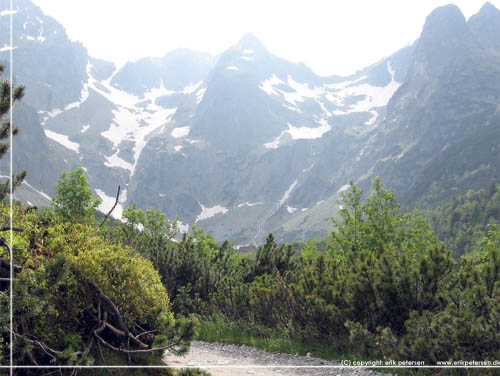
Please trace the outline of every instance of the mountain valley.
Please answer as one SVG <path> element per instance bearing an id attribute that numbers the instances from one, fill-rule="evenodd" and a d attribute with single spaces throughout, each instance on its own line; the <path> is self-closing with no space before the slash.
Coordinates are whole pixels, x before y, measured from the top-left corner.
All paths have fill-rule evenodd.
<path id="1" fill-rule="evenodd" d="M 62 25 L 27 0 L 15 1 L 14 28 L 14 81 L 26 85 L 26 97 L 15 109 L 15 122 L 22 130 L 13 143 L 15 170 L 28 170 L 27 180 L 16 192 L 16 197 L 34 205 L 47 205 L 55 191 L 55 182 L 60 173 L 82 165 L 95 193 L 102 201 L 101 210 L 107 212 L 113 205 L 118 184 L 123 188 L 114 216 L 118 217 L 130 203 L 162 210 L 170 219 L 181 218 L 183 232 L 193 225 L 202 227 L 218 240 L 232 239 L 237 244 L 261 244 L 271 231 L 279 241 L 305 240 L 326 235 L 331 229 L 331 220 L 338 209 L 337 198 L 348 188 L 350 179 L 366 190 L 377 175 L 387 187 L 392 187 L 407 208 L 438 203 L 471 189 L 485 188 L 500 181 L 500 11 L 488 2 L 468 21 L 454 4 L 438 8 L 429 15 L 418 40 L 387 57 L 347 77 L 336 76 L 320 77 L 305 65 L 289 62 L 274 55 L 250 32 L 219 56 L 183 49 L 171 51 L 162 58 L 144 58 L 121 67 L 89 56 L 83 45 L 69 40 Z M 8 1 L 0 1 L 0 61 L 9 61 Z M 9 167 L 2 160 L 1 173 L 6 176 Z"/>

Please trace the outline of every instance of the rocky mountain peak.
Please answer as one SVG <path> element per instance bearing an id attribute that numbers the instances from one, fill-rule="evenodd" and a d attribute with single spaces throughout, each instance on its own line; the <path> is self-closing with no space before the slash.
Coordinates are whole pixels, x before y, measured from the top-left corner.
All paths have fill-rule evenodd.
<path id="1" fill-rule="evenodd" d="M 483 46 L 491 51 L 496 51 L 496 53 L 500 55 L 500 10 L 487 1 L 481 8 L 479 12 L 471 17 L 468 22 L 470 29 Z"/>
<path id="2" fill-rule="evenodd" d="M 500 11 L 492 4 L 489 2 L 485 2 L 485 3 L 481 8 L 478 14 L 485 15 L 496 15 L 497 18 L 500 14 Z"/>
<path id="3" fill-rule="evenodd" d="M 445 41 L 450 39 L 454 39 L 457 35 L 460 36 L 467 31 L 467 24 L 464 16 L 460 10 L 456 5 L 451 4 L 437 8 L 427 16 L 420 39 L 422 43 L 424 43 L 435 40 L 440 40 Z"/>
<path id="4" fill-rule="evenodd" d="M 20 83 L 29 83 L 29 88 L 23 101 L 37 110 L 51 110 L 57 108 L 62 108 L 71 103 L 79 100 L 83 83 L 87 80 L 86 67 L 88 59 L 87 51 L 81 43 L 70 41 L 62 25 L 53 18 L 43 13 L 39 7 L 27 0 L 14 2 L 13 42 L 16 65 L 15 74 Z M 2 17 L 0 24 L 0 46 L 10 46 L 10 26 L 7 18 Z M 0 0 L 0 12 L 4 12 L 10 9 L 9 1 Z M 0 60 L 8 60 L 9 48 L 3 48 L 0 52 Z"/>
<path id="5" fill-rule="evenodd" d="M 250 50 L 261 51 L 265 50 L 265 47 L 255 35 L 249 32 L 248 32 L 243 35 L 238 44 L 238 47 L 245 50 L 245 49 Z"/>
<path id="6" fill-rule="evenodd" d="M 477 39 L 471 31 L 466 21 L 464 16 L 458 7 L 454 5 L 447 5 L 435 9 L 427 18 L 415 50 L 413 70 L 416 75 L 417 80 L 425 80 L 435 78 L 444 74 L 451 80 L 453 80 L 454 73 L 448 68 L 452 65 L 459 69 L 465 68 L 474 62 L 476 65 L 482 58 L 482 48 L 478 45 Z"/>

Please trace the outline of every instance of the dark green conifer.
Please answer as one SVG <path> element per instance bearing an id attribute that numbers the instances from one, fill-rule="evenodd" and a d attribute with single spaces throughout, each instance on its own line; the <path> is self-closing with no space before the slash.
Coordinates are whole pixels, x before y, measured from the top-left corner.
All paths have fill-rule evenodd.
<path id="1" fill-rule="evenodd" d="M 20 100 L 24 95 L 25 88 L 22 84 L 15 87 L 11 97 L 11 84 L 8 80 L 0 81 L 0 119 L 2 119 L 9 111 L 12 107 L 15 101 Z M 11 128 L 14 135 L 18 134 L 19 130 L 17 127 L 12 125 L 9 120 L 0 120 L 0 159 L 6 155 L 9 149 L 9 144 L 4 141 L 10 137 Z M 0 184 L 0 201 L 4 200 L 10 192 L 10 179 L 8 179 Z M 26 171 L 23 171 L 12 176 L 12 186 L 13 190 L 21 184 L 26 176 Z M 5 68 L 3 65 L 0 65 L 0 75 L 4 72 Z"/>

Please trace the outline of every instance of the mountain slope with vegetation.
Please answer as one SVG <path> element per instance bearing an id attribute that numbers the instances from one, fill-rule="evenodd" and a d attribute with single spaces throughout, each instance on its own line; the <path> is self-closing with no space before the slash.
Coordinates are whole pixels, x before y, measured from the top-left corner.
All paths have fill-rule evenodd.
<path id="1" fill-rule="evenodd" d="M 470 190 L 465 194 L 455 197 L 452 201 L 436 207 L 432 209 L 427 209 L 423 212 L 430 221 L 438 237 L 452 250 L 454 258 L 458 258 L 463 255 L 478 247 L 481 240 L 486 233 L 496 225 L 500 224 L 500 185 L 491 184 L 489 190 L 482 189 L 477 191 Z"/>

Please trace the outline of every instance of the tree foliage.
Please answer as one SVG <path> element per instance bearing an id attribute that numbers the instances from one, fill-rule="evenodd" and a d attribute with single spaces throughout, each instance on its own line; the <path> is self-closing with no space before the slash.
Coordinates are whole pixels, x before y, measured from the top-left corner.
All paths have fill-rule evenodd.
<path id="1" fill-rule="evenodd" d="M 483 189 L 476 191 L 469 190 L 466 194 L 456 197 L 450 202 L 438 207 L 425 209 L 424 213 L 432 225 L 435 232 L 439 238 L 445 242 L 452 251 L 455 258 L 462 256 L 476 246 L 486 232 L 489 225 L 500 223 L 500 185 L 492 183 L 488 190 Z"/>
<path id="2" fill-rule="evenodd" d="M 178 242 L 167 240 L 154 252 L 159 256 L 157 266 L 172 299 L 174 312 L 185 314 L 195 312 L 202 317 L 220 317 L 241 322 L 247 326 L 260 325 L 280 330 L 292 337 L 315 340 L 341 349 L 348 345 L 368 357 L 403 359 L 419 359 L 433 365 L 437 360 L 460 359 L 495 359 L 499 356 L 498 313 L 500 268 L 498 251 L 500 241 L 496 226 L 490 226 L 490 232 L 482 237 L 477 249 L 466 258 L 456 261 L 443 243 L 438 240 L 427 220 L 419 212 L 403 213 L 392 191 L 384 188 L 379 179 L 374 179 L 370 195 L 364 199 L 363 192 L 354 185 L 341 197 L 340 216 L 333 220 L 334 225 L 327 253 L 318 251 L 312 242 L 307 243 L 302 251 L 294 252 L 289 246 L 276 244 L 272 234 L 254 254 L 237 254 L 229 242 L 219 244 L 198 229 Z"/>
<path id="3" fill-rule="evenodd" d="M 96 202 L 89 193 L 89 189 L 81 170 L 71 174 L 63 174 L 59 183 L 58 202 L 63 204 L 56 208 L 57 214 L 50 210 L 38 211 L 15 205 L 14 218 L 17 230 L 14 239 L 16 279 L 14 285 L 14 320 L 13 325 L 15 363 L 35 365 L 80 365 L 109 364 L 102 354 L 110 351 L 122 355 L 124 362 L 140 364 L 145 354 L 155 354 L 160 359 L 165 349 L 180 353 L 186 352 L 195 333 L 196 319 L 174 318 L 168 293 L 153 263 L 130 246 L 115 240 L 107 239 L 96 230 L 95 222 L 91 218 Z M 3 279 L 0 283 L 0 338 L 3 345 L 0 349 L 4 359 L 8 358 L 9 322 L 9 302 L 8 285 Z M 0 248 L 1 278 L 8 277 L 9 259 L 8 246 Z M 79 197 L 93 204 L 81 206 L 73 201 Z M 0 220 L 9 216 L 8 208 L 1 207 Z"/>
<path id="4" fill-rule="evenodd" d="M 335 218 L 327 249 L 318 250 L 313 242 L 306 243 L 302 249 L 277 243 L 271 233 L 255 253 L 239 254 L 231 242 L 218 243 L 200 228 L 193 227 L 191 234 L 178 239 L 177 220 L 169 221 L 164 214 L 154 209 L 143 210 L 132 204 L 123 214 L 124 220 L 97 232 L 93 217 L 96 204 L 81 170 L 61 176 L 53 211 L 33 212 L 22 207 L 17 207 L 16 222 L 27 231 L 16 233 L 15 242 L 17 269 L 15 323 L 17 361 L 27 363 L 86 364 L 105 363 L 95 346 L 133 357 L 132 361 L 140 362 L 137 351 L 159 351 L 169 346 L 182 353 L 195 333 L 196 320 L 185 317 L 195 314 L 204 319 L 219 317 L 253 326 L 263 326 L 279 330 L 291 337 L 314 340 L 341 349 L 347 345 L 367 357 L 423 360 L 430 365 L 439 360 L 498 359 L 500 344 L 500 233 L 496 224 L 490 221 L 474 243 L 474 248 L 459 260 L 453 259 L 450 250 L 437 237 L 420 212 L 402 213 L 393 191 L 384 188 L 379 179 L 375 179 L 368 197 L 351 182 L 350 189 L 341 196 L 339 215 Z M 6 286 L 3 282 L 0 297 L 5 302 L 0 320 L 3 329 L 0 344 L 6 352 Z M 74 197 L 79 197 L 86 205 L 78 206 Z M 7 254 L 5 246 L 0 255 L 6 261 Z"/>
<path id="5" fill-rule="evenodd" d="M 12 90 L 12 85 L 6 80 L 0 82 L 0 119 L 2 119 L 12 108 L 15 102 L 21 99 L 24 95 L 25 89 L 23 85 L 19 85 L 13 88 L 13 93 Z M 13 135 L 19 134 L 19 129 L 11 124 L 9 120 L 2 120 L 0 126 L 0 159 L 6 155 L 9 149 L 9 144 L 3 140 L 9 139 L 11 131 Z M 7 197 L 10 192 L 11 183 L 13 190 L 21 184 L 26 176 L 26 171 L 23 171 L 12 176 L 12 184 L 9 178 L 6 182 L 0 183 L 0 201 L 3 201 Z M 5 68 L 4 66 L 0 64 L 0 75 L 4 72 Z"/>
<path id="6" fill-rule="evenodd" d="M 63 172 L 56 186 L 57 191 L 52 203 L 55 209 L 56 214 L 64 221 L 71 221 L 81 223 L 92 224 L 95 220 L 94 216 L 95 210 L 100 203 L 100 200 L 93 197 L 92 191 L 88 185 L 87 178 L 83 169 L 79 166 L 75 171 Z"/>

